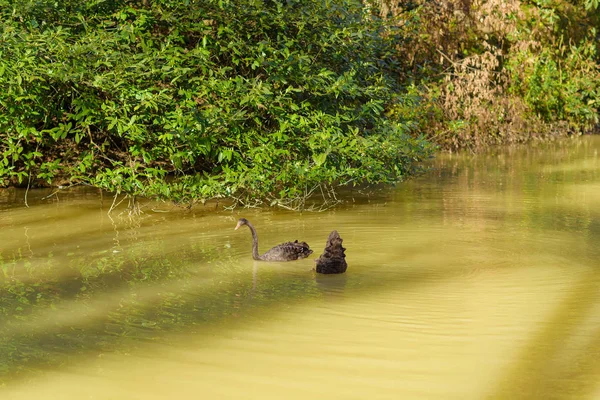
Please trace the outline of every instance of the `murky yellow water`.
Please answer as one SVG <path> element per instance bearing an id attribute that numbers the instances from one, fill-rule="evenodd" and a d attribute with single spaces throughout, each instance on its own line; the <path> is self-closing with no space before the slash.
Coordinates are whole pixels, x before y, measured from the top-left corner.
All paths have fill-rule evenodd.
<path id="1" fill-rule="evenodd" d="M 441 156 L 427 175 L 386 192 L 368 196 L 356 192 L 347 195 L 348 203 L 329 212 L 301 214 L 270 210 L 216 211 L 201 207 L 186 213 L 165 205 L 147 204 L 141 218 L 106 214 L 112 199 L 101 201 L 97 191 L 75 190 L 45 199 L 49 191 L 30 191 L 28 209 L 23 206 L 23 191 L 0 190 L 0 399 L 283 399 L 600 399 L 600 137 L 593 137 L 531 148 L 503 150 L 483 155 Z M 240 215 L 250 219 L 257 227 L 263 251 L 275 244 L 296 238 L 307 241 L 316 251 L 312 258 L 291 263 L 255 263 L 250 256 L 250 232 L 232 229 Z M 347 248 L 348 273 L 337 276 L 318 276 L 310 270 L 332 228 L 339 231 Z"/>

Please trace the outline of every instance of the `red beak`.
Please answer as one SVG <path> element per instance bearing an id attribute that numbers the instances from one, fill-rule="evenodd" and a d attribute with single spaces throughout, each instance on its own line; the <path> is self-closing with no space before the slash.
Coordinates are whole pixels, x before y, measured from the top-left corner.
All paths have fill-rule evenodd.
<path id="1" fill-rule="evenodd" d="M 243 225 L 239 222 L 238 222 L 234 230 L 236 230 L 241 226 Z"/>

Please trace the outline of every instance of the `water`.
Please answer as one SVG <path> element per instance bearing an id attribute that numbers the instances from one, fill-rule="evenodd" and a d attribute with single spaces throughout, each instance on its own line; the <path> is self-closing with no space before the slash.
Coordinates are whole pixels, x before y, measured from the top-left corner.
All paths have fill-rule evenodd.
<path id="1" fill-rule="evenodd" d="M 0 399 L 229 399 L 250 398 L 273 399 L 594 399 L 600 397 L 600 164 L 600 137 L 589 137 L 546 145 L 500 150 L 476 156 L 465 154 L 439 156 L 425 176 L 381 193 L 346 193 L 346 204 L 324 213 L 297 213 L 275 210 L 215 210 L 213 205 L 187 212 L 162 204 L 143 204 L 144 215 L 130 219 L 120 206 L 111 218 L 106 215 L 113 198 L 101 198 L 96 190 L 76 189 L 50 196 L 50 190 L 33 190 L 28 195 L 30 209 L 23 206 L 24 190 L 0 190 Z M 305 240 L 316 250 L 311 258 L 291 263 L 261 263 L 251 260 L 251 238 L 248 229 L 232 230 L 241 215 L 256 225 L 262 251 L 285 240 Z M 311 271 L 330 231 L 337 228 L 347 248 L 348 272 L 337 276 L 320 276 Z"/>

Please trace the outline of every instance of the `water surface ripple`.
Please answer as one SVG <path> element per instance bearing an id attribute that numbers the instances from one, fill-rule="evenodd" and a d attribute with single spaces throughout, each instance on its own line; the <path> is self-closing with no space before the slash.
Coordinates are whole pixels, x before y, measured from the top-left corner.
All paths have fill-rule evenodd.
<path id="1" fill-rule="evenodd" d="M 215 210 L 212 205 L 187 212 L 159 204 L 143 204 L 144 215 L 132 219 L 120 211 L 107 217 L 112 199 L 101 199 L 99 192 L 79 189 L 48 197 L 49 190 L 29 191 L 29 209 L 23 206 L 23 190 L 0 190 L 0 395 L 2 399 L 163 399 L 167 398 L 356 399 L 589 399 L 600 398 L 600 226 L 600 137 L 589 137 L 545 145 L 497 150 L 478 155 L 440 155 L 426 175 L 383 192 L 347 191 L 343 206 L 321 213 L 294 213 L 278 210 Z M 292 263 L 261 263 L 251 260 L 251 238 L 248 229 L 233 230 L 236 220 L 243 215 L 257 226 L 262 251 L 285 240 L 305 240 L 316 250 L 312 258 Z M 337 276 L 317 276 L 312 269 L 330 231 L 337 228 L 347 248 L 348 273 Z"/>

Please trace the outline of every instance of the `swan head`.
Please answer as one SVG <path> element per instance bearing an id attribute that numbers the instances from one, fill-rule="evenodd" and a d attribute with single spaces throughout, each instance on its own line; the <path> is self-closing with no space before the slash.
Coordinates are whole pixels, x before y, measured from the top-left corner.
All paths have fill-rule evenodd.
<path id="1" fill-rule="evenodd" d="M 236 230 L 242 226 L 248 224 L 248 220 L 244 218 L 240 218 L 238 221 L 236 226 L 234 230 Z"/>

